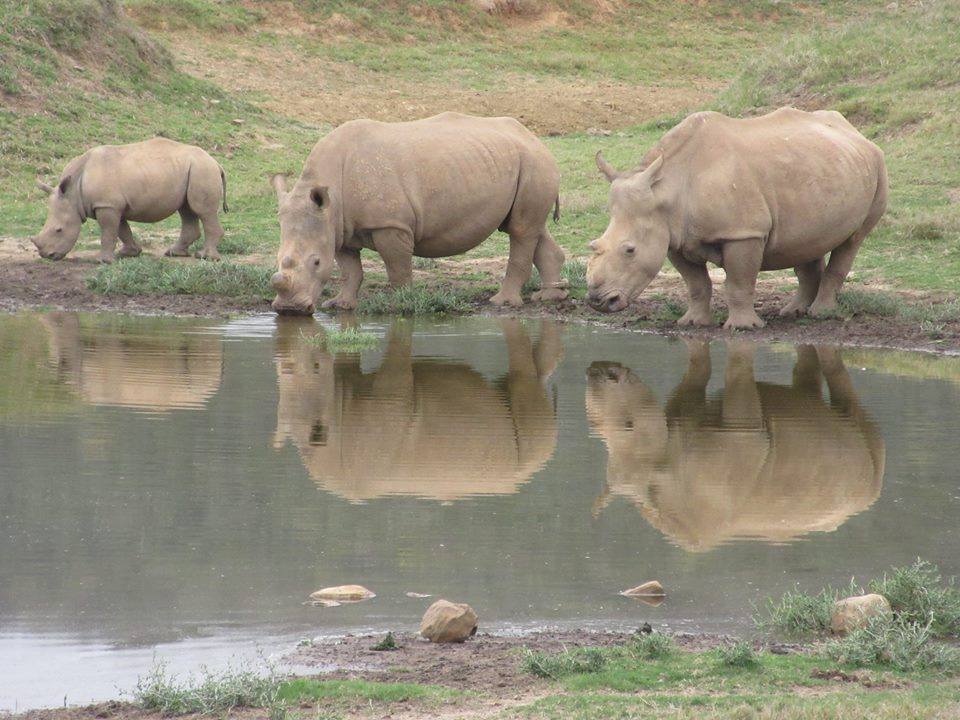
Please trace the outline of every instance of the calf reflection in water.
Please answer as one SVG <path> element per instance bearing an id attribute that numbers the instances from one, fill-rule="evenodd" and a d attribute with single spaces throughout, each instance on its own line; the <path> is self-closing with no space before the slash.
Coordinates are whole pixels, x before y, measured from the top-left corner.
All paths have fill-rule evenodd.
<path id="1" fill-rule="evenodd" d="M 277 361 L 279 396 L 275 449 L 292 439 L 311 478 L 321 487 L 355 503 L 386 496 L 416 496 L 448 502 L 470 496 L 514 493 L 553 456 L 557 434 L 555 408 L 546 383 L 562 357 L 561 333 L 558 324 L 543 320 L 536 347 L 518 319 L 500 319 L 500 327 L 508 348 L 509 372 L 493 383 L 463 361 L 413 357 L 411 321 L 395 321 L 389 330 L 386 351 L 377 371 L 363 373 L 358 355 L 334 355 L 303 342 L 303 323 L 291 319 L 279 322 Z"/>
<path id="2" fill-rule="evenodd" d="M 707 342 L 689 341 L 689 368 L 662 411 L 654 395 L 632 371 L 614 363 L 593 363 L 588 372 L 586 403 L 591 426 L 606 443 L 609 454 L 606 489 L 593 508 L 596 516 L 616 494 L 631 499 L 652 525 L 688 551 L 706 551 L 730 540 L 747 538 L 784 543 L 815 531 L 832 532 L 853 515 L 869 507 L 880 495 L 886 453 L 881 435 L 861 408 L 837 348 L 798 346 L 791 387 L 755 381 L 753 370 L 755 344 L 741 341 L 728 341 L 724 389 L 709 397 L 706 390 L 712 372 Z M 830 404 L 823 400 L 822 380 L 829 386 Z"/>
<path id="3" fill-rule="evenodd" d="M 171 410 L 202 407 L 219 389 L 223 369 L 222 342 L 219 336 L 185 332 L 186 328 L 169 327 L 169 320 L 144 318 L 133 320 L 117 329 L 100 326 L 84 327 L 75 313 L 51 312 L 40 315 L 40 321 L 48 332 L 50 355 L 60 379 L 75 390 L 85 402 L 95 405 L 119 406 L 159 412 Z"/>

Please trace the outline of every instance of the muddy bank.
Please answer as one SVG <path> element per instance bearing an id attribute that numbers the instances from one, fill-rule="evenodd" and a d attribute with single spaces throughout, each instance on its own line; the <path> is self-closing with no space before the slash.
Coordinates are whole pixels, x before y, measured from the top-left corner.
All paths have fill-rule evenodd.
<path id="1" fill-rule="evenodd" d="M 21 309 L 50 308 L 74 311 L 112 311 L 139 314 L 163 314 L 187 316 L 222 316 L 271 311 L 268 301 L 243 300 L 215 295 L 100 295 L 88 289 L 85 281 L 97 268 L 94 252 L 77 254 L 55 263 L 22 256 L 0 257 L 0 311 L 13 312 Z M 784 278 L 762 279 L 758 284 L 757 311 L 767 324 L 765 328 L 735 334 L 760 341 L 877 347 L 960 355 L 960 320 L 925 322 L 861 313 L 850 317 L 827 319 L 780 319 L 778 310 L 787 303 L 793 290 L 783 290 Z M 665 273 L 655 280 L 634 307 L 615 315 L 598 314 L 579 300 L 571 300 L 555 305 L 528 305 L 518 310 L 497 310 L 486 303 L 484 294 L 475 306 L 478 313 L 518 315 L 522 317 L 551 317 L 662 335 L 711 339 L 732 336 L 719 325 L 707 328 L 679 328 L 668 310 L 687 304 L 684 283 L 675 274 Z M 474 284 L 478 269 L 496 279 L 506 259 L 492 258 L 480 260 L 444 260 L 433 270 L 415 270 L 415 279 L 422 282 L 435 277 L 466 287 Z M 896 293 L 904 305 L 917 307 L 935 305 L 949 299 L 940 294 Z M 722 316 L 725 312 L 720 283 L 715 283 L 714 307 Z M 363 293 L 377 289 L 378 282 L 365 283 Z M 377 264 L 365 265 L 365 269 L 378 270 Z"/>

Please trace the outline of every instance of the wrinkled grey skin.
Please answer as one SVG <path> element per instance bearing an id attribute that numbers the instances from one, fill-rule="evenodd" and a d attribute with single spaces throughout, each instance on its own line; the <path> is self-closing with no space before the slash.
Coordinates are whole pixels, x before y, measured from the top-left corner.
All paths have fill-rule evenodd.
<path id="1" fill-rule="evenodd" d="M 341 274 L 341 290 L 336 297 L 324 303 L 326 308 L 353 309 L 363 276 L 359 252 L 364 248 L 374 250 L 383 258 L 391 285 L 400 286 L 412 282 L 412 257 L 445 257 L 469 251 L 498 229 L 510 234 L 510 257 L 502 288 L 490 301 L 498 305 L 522 305 L 521 289 L 536 264 L 542 279 L 541 290 L 533 294 L 533 300 L 550 301 L 567 297 L 560 273 L 565 256 L 546 228 L 546 220 L 553 207 L 558 218 L 559 169 L 549 151 L 537 137 L 512 118 L 482 118 L 454 113 L 444 113 L 421 121 L 393 123 L 359 120 L 343 124 L 317 143 L 306 161 L 300 177 L 288 193 L 283 175 L 272 178 L 278 198 L 281 238 L 277 272 L 271 281 L 278 294 L 272 306 L 282 314 L 311 314 L 336 262 Z"/>
<path id="2" fill-rule="evenodd" d="M 177 212 L 181 214 L 182 226 L 179 240 L 166 254 L 170 256 L 187 256 L 192 243 L 200 238 L 202 221 L 205 239 L 204 247 L 196 257 L 218 260 L 217 244 L 224 234 L 217 215 L 220 205 L 227 211 L 225 175 L 219 164 L 202 149 L 163 138 L 126 145 L 97 147 L 68 162 L 55 189 L 39 181 L 38 186 L 49 195 L 47 219 L 40 233 L 32 241 L 43 258 L 61 260 L 76 244 L 83 223 L 89 218 L 96 218 L 101 228 L 100 262 L 112 263 L 117 239 L 123 243 L 118 253 L 122 257 L 136 257 L 143 251 L 131 233 L 129 222 L 158 222 Z"/>
<path id="3" fill-rule="evenodd" d="M 754 309 L 756 279 L 760 271 L 794 267 L 800 283 L 795 297 L 780 313 L 785 316 L 828 313 L 836 307 L 836 294 L 851 268 L 860 245 L 886 210 L 887 178 L 882 150 L 861 135 L 840 113 L 829 111 L 806 112 L 785 107 L 760 118 L 733 119 L 714 112 L 694 113 L 666 134 L 633 172 L 618 172 L 598 154 L 597 165 L 610 182 L 610 224 L 602 236 L 589 244 L 594 253 L 587 266 L 588 301 L 595 309 L 613 313 L 624 309 L 649 285 L 668 257 L 684 279 L 690 296 L 689 308 L 678 324 L 713 325 L 710 303 L 712 284 L 706 269 L 707 261 L 725 268 L 725 294 L 730 313 L 725 328 L 749 329 L 764 325 Z"/>

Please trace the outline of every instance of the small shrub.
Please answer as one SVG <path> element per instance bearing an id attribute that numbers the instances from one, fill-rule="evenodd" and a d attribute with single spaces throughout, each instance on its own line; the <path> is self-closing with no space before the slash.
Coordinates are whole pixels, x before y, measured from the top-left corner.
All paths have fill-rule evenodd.
<path id="1" fill-rule="evenodd" d="M 235 708 L 281 708 L 278 691 L 278 682 L 272 673 L 264 675 L 248 669 L 230 669 L 217 673 L 204 669 L 199 676 L 188 678 L 182 681 L 168 674 L 163 664 L 159 664 L 146 676 L 139 679 L 133 693 L 134 701 L 144 709 L 165 715 L 206 714 L 225 714 Z"/>
<path id="2" fill-rule="evenodd" d="M 606 665 L 607 659 L 602 649 L 598 648 L 583 648 L 552 654 L 533 651 L 528 649 L 524 651 L 522 666 L 525 671 L 542 678 L 558 679 L 570 675 L 596 673 L 601 671 Z"/>
<path id="3" fill-rule="evenodd" d="M 662 633 L 653 633 L 639 636 L 634 643 L 633 648 L 634 653 L 641 658 L 647 660 L 654 660 L 666 658 L 674 652 L 676 648 L 673 638 Z"/>
<path id="4" fill-rule="evenodd" d="M 323 347 L 332 352 L 356 352 L 376 346 L 379 341 L 378 337 L 371 333 L 364 332 L 355 328 L 347 328 L 342 330 L 335 330 L 313 335 L 306 335 L 301 332 L 301 338 L 305 343 L 319 347 Z"/>
<path id="5" fill-rule="evenodd" d="M 382 640 L 370 648 L 375 651 L 391 651 L 398 650 L 399 646 L 396 642 L 392 632 L 388 632 Z"/>
<path id="6" fill-rule="evenodd" d="M 746 641 L 741 641 L 734 644 L 720 647 L 717 652 L 722 665 L 729 667 L 748 669 L 759 667 L 760 661 L 759 656 L 750 643 Z"/>
<path id="7" fill-rule="evenodd" d="M 870 583 L 870 590 L 887 598 L 896 616 L 902 621 L 919 625 L 929 625 L 932 633 L 937 636 L 960 637 L 960 592 L 952 579 L 945 584 L 936 565 L 917 559 L 912 566 L 892 569 L 891 573 Z"/>
<path id="8" fill-rule="evenodd" d="M 759 629 L 773 629 L 792 636 L 819 634 L 829 631 L 833 606 L 838 597 L 838 592 L 828 588 L 815 595 L 808 594 L 797 590 L 789 591 L 783 595 L 779 601 L 767 599 L 766 617 L 755 616 L 754 621 Z"/>
<path id="9" fill-rule="evenodd" d="M 825 655 L 841 664 L 859 667 L 880 665 L 904 672 L 931 670 L 953 673 L 960 672 L 960 651 L 933 639 L 931 623 L 921 624 L 910 622 L 901 617 L 893 620 L 883 617 L 874 617 L 866 627 L 855 631 L 843 638 L 829 642 L 824 648 Z"/>

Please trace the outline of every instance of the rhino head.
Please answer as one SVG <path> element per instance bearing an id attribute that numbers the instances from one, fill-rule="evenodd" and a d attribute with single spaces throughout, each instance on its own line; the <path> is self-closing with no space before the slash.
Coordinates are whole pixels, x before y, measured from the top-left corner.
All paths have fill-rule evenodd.
<path id="1" fill-rule="evenodd" d="M 56 189 L 38 180 L 37 186 L 49 195 L 47 217 L 40 234 L 31 239 L 41 257 L 53 260 L 60 260 L 73 248 L 79 237 L 84 218 L 78 184 L 71 175 L 65 175 L 60 181 Z"/>
<path id="2" fill-rule="evenodd" d="M 587 263 L 588 302 L 594 309 L 606 312 L 617 312 L 626 308 L 649 284 L 659 272 L 667 255 L 669 243 L 669 228 L 662 204 L 655 195 L 654 188 L 661 178 L 662 156 L 653 161 L 645 170 L 636 172 L 618 172 L 598 153 L 596 157 L 597 165 L 610 182 L 609 210 L 610 220 L 607 228 L 599 238 L 588 243 L 594 254 Z"/>
<path id="3" fill-rule="evenodd" d="M 338 236 L 337 219 L 332 193 L 328 187 L 310 184 L 302 177 L 290 191 L 286 191 L 284 175 L 275 175 L 272 181 L 278 198 L 278 211 L 281 229 L 281 240 L 278 255 L 278 271 L 272 276 L 271 283 L 277 294 L 271 306 L 280 314 L 303 315 L 312 314 L 323 287 L 332 274 L 335 250 Z"/>

